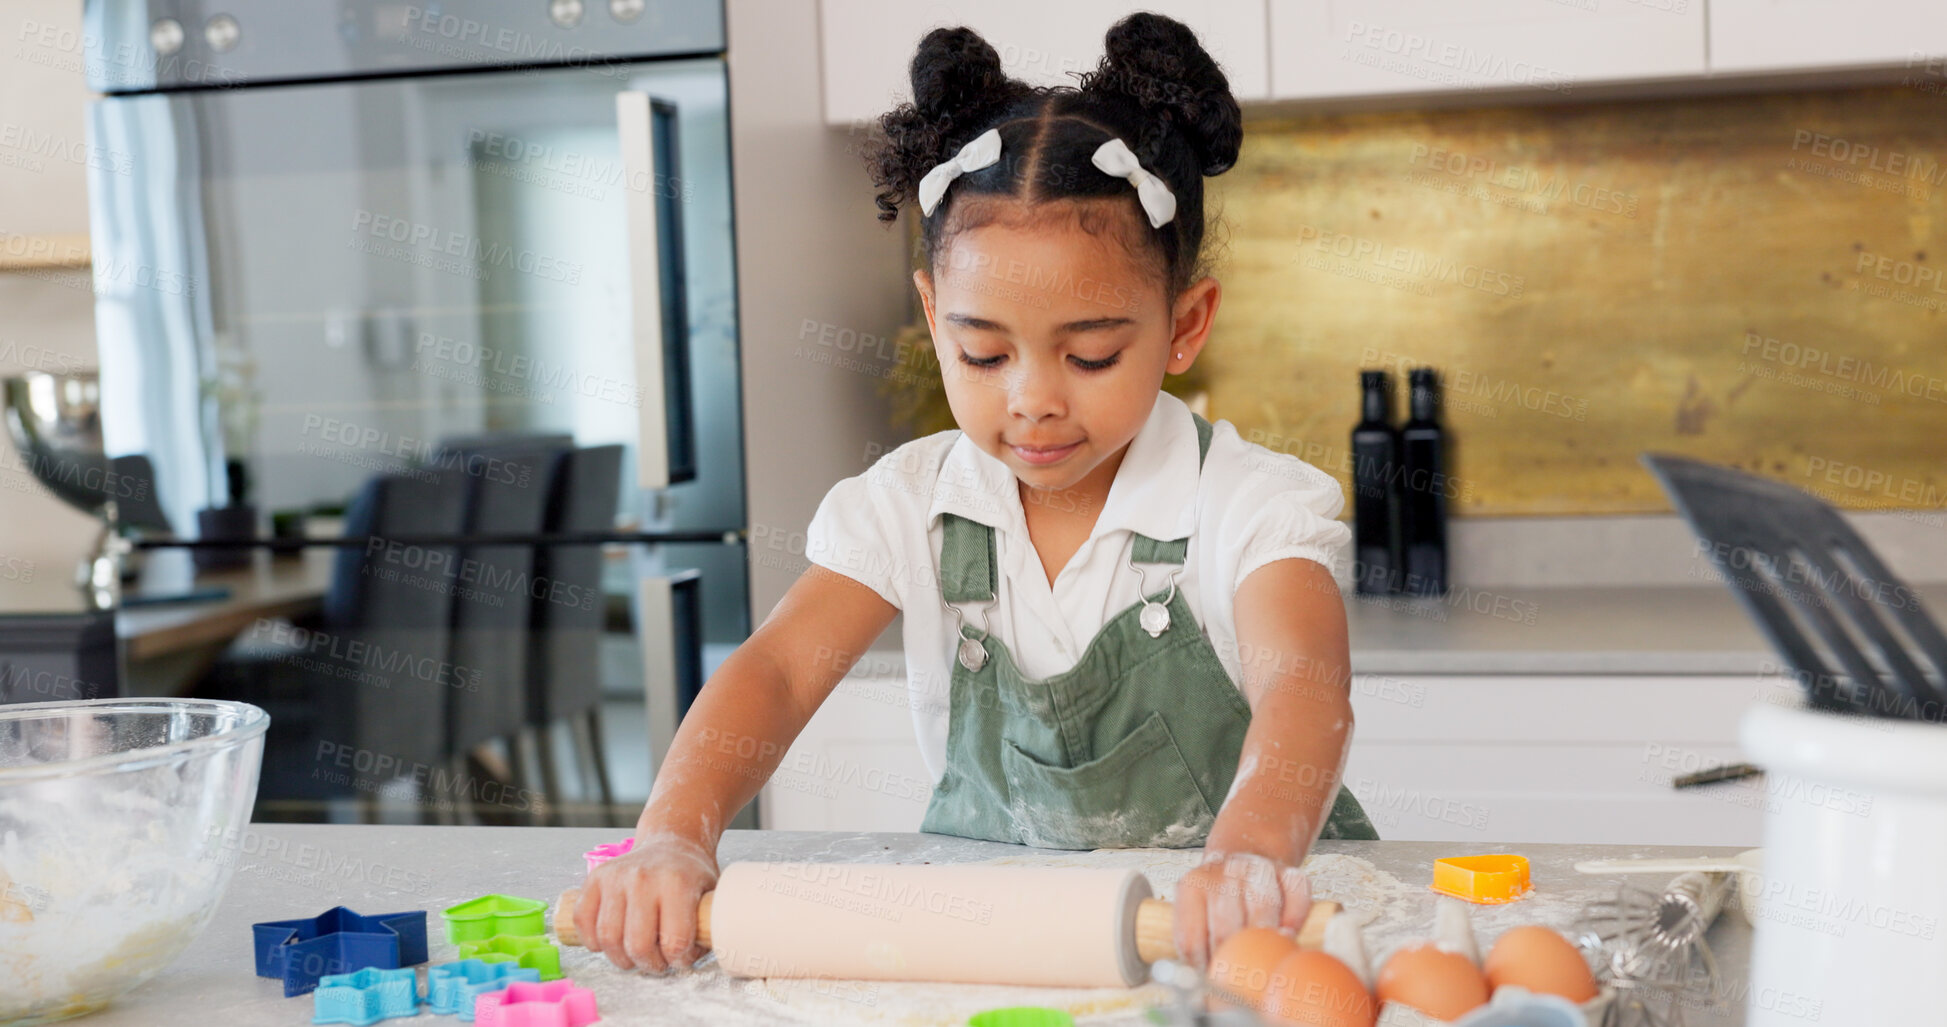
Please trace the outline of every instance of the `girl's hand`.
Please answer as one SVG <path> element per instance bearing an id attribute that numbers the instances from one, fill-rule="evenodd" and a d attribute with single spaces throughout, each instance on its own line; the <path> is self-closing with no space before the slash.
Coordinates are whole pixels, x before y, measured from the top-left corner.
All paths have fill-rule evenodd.
<path id="1" fill-rule="evenodd" d="M 1177 948 L 1184 961 L 1206 973 L 1211 953 L 1234 933 L 1248 927 L 1286 928 L 1294 933 L 1301 928 L 1313 902 L 1309 878 L 1296 866 L 1282 864 L 1255 853 L 1206 850 L 1202 863 L 1179 881 L 1175 897 L 1174 928 Z"/>
<path id="2" fill-rule="evenodd" d="M 704 893 L 713 889 L 720 872 L 713 855 L 695 840 L 669 832 L 639 837 L 631 852 L 600 865 L 586 878 L 574 916 L 576 928 L 590 949 L 604 953 L 615 966 L 625 970 L 641 968 L 664 974 L 672 966 L 688 969 L 703 954 L 696 942 L 698 902 Z"/>

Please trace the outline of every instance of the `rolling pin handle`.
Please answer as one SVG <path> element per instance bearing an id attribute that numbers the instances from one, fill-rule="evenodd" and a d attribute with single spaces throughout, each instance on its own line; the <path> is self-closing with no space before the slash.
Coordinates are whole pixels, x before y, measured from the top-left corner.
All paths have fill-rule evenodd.
<path id="1" fill-rule="evenodd" d="M 1167 901 L 1147 898 L 1138 905 L 1135 923 L 1137 953 L 1143 963 L 1150 964 L 1163 959 L 1175 960 L 1179 958 L 1174 936 L 1174 919 L 1173 905 Z"/>
<path id="2" fill-rule="evenodd" d="M 1319 950 L 1323 948 L 1327 926 L 1333 917 L 1341 911 L 1341 906 L 1338 902 L 1327 900 L 1318 900 L 1313 902 L 1303 923 L 1297 934 L 1296 941 L 1300 949 Z"/>
<path id="3" fill-rule="evenodd" d="M 561 893 L 557 901 L 553 921 L 554 931 L 560 944 L 569 947 L 582 947 L 583 943 L 574 921 L 575 912 L 580 896 L 580 888 L 570 888 Z"/>
<path id="4" fill-rule="evenodd" d="M 580 888 L 571 888 L 564 891 L 557 900 L 553 920 L 554 931 L 560 944 L 571 947 L 584 947 L 584 942 L 577 929 L 574 920 L 580 897 Z M 705 950 L 711 949 L 710 916 L 714 892 L 703 894 L 698 905 L 696 939 L 697 944 Z"/>
<path id="5" fill-rule="evenodd" d="M 1153 963 L 1162 959 L 1177 960 L 1181 958 L 1174 940 L 1175 917 L 1172 904 L 1167 901 L 1150 899 L 1142 901 L 1137 910 L 1135 931 L 1138 955 L 1144 963 Z M 1326 924 L 1342 909 L 1339 903 L 1327 900 L 1313 902 L 1295 940 L 1301 949 L 1322 949 Z"/>

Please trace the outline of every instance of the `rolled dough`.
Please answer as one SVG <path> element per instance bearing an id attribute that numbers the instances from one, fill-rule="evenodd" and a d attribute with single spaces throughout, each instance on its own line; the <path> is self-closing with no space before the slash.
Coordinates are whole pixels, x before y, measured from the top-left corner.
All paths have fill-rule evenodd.
<path id="1" fill-rule="evenodd" d="M 970 865 L 799 864 L 741 862 L 727 866 L 718 882 L 711 912 L 712 943 L 722 969 L 737 976 L 957 982 L 1058 987 L 1133 987 L 1147 977 L 1134 946 L 1135 907 L 1152 894 L 1147 879 L 1134 868 L 1037 868 Z"/>

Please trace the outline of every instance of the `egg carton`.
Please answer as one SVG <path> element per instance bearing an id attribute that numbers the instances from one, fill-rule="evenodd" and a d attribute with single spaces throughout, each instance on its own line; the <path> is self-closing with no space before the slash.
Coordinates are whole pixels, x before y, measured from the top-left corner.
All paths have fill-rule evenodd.
<path id="1" fill-rule="evenodd" d="M 1169 987 L 1172 1001 L 1166 1006 L 1151 1008 L 1148 1017 L 1152 1022 L 1170 1027 L 1273 1027 L 1267 1021 L 1248 1010 L 1234 1007 L 1215 1011 L 1207 1008 L 1211 999 L 1223 999 L 1223 994 L 1208 983 L 1201 974 L 1186 964 L 1171 960 L 1161 960 L 1151 965 L 1151 980 Z"/>
<path id="2" fill-rule="evenodd" d="M 1497 990 L 1489 1003 L 1456 1021 L 1439 1020 L 1396 1002 L 1383 1004 L 1376 1027 L 1595 1027 L 1603 1022 L 1603 1016 L 1614 997 L 1613 989 L 1605 987 L 1595 997 L 1579 1005 L 1554 996 L 1536 995 L 1518 987 L 1505 986 Z M 1164 960 L 1152 967 L 1152 979 L 1171 988 L 1171 1004 L 1151 1010 L 1150 1021 L 1170 1027 L 1277 1027 L 1271 1021 L 1251 1011 L 1234 1006 L 1220 1010 L 1207 1009 L 1210 1000 L 1227 998 L 1187 966 Z"/>
<path id="3" fill-rule="evenodd" d="M 1534 994 L 1516 986 L 1503 986 L 1495 991 L 1488 1005 L 1479 1008 L 1454 1021 L 1441 1020 L 1396 1002 L 1383 1003 L 1376 1027 L 1595 1027 L 1603 1022 L 1604 1014 L 1614 998 L 1614 989 L 1604 986 L 1595 997 L 1579 1005 L 1555 996 Z"/>

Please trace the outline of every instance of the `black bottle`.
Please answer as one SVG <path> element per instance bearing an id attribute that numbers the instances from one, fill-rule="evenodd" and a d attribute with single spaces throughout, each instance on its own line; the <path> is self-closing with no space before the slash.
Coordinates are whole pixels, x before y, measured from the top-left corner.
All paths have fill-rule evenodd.
<path id="1" fill-rule="evenodd" d="M 1361 371 L 1362 418 L 1351 433 L 1354 490 L 1355 588 L 1361 594 L 1382 594 L 1397 591 L 1399 571 L 1398 502 L 1398 437 L 1392 422 L 1392 383 L 1386 371 Z"/>
<path id="2" fill-rule="evenodd" d="M 1433 368 L 1415 368 L 1409 374 L 1410 390 L 1409 418 L 1399 434 L 1403 473 L 1400 485 L 1400 526 L 1403 561 L 1401 590 L 1415 596 L 1440 596 L 1447 593 L 1447 523 L 1446 494 L 1450 480 L 1445 465 L 1446 436 L 1439 420 L 1440 388 L 1437 374 Z"/>

